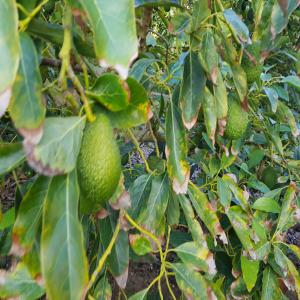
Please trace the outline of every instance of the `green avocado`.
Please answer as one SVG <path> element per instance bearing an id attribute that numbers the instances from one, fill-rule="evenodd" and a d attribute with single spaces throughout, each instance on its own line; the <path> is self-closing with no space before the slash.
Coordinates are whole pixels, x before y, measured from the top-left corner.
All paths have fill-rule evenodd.
<path id="1" fill-rule="evenodd" d="M 225 137 L 229 138 L 230 139 L 238 139 L 242 137 L 245 133 L 246 132 L 249 121 L 248 117 L 248 113 L 242 109 L 241 104 L 237 101 L 233 99 L 229 99 L 228 105 L 228 109 L 227 122 L 225 130 Z"/>
<path id="2" fill-rule="evenodd" d="M 95 121 L 86 125 L 83 136 L 82 143 L 77 163 L 78 177 L 81 195 L 80 208 L 82 212 L 87 214 L 94 213 L 100 210 L 111 197 L 114 193 L 119 183 L 121 172 L 121 158 L 118 146 L 114 136 L 113 129 L 107 116 L 103 114 L 98 114 Z"/>
<path id="3" fill-rule="evenodd" d="M 259 63 L 260 57 L 260 48 L 259 44 L 252 44 L 246 48 L 246 50 L 251 56 L 256 61 L 251 61 L 246 53 L 244 53 L 242 60 L 242 66 L 246 74 L 248 83 L 259 82 L 261 73 L 263 72 L 263 65 Z"/>

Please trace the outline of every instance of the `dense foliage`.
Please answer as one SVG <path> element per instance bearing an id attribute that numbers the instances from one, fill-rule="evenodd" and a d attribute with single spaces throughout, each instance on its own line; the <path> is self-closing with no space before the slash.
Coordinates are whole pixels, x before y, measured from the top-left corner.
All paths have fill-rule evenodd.
<path id="1" fill-rule="evenodd" d="M 162 299 L 300 299 L 299 241 L 293 244 L 287 238 L 288 229 L 299 223 L 300 151 L 299 136 L 300 90 L 300 2 L 295 0 L 5 0 L 0 0 L 0 190 L 2 201 L 0 219 L 0 298 L 39 299 L 45 295 L 47 299 Z M 132 290 L 125 289 L 127 282 L 135 279 L 133 264 L 159 265 L 157 274 L 148 274 L 152 281 Z"/>

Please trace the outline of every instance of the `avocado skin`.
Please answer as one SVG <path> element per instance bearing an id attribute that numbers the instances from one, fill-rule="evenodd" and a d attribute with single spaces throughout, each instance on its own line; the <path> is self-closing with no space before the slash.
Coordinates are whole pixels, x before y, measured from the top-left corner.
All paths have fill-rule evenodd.
<path id="1" fill-rule="evenodd" d="M 78 157 L 77 166 L 78 176 L 81 195 L 80 206 L 81 212 L 88 214 L 98 212 L 113 195 L 119 183 L 121 172 L 121 158 L 118 146 L 114 136 L 113 129 L 107 116 L 103 114 L 99 114 L 94 122 L 87 124 L 84 131 L 80 152 Z"/>
<path id="2" fill-rule="evenodd" d="M 245 133 L 247 129 L 249 121 L 248 118 L 248 113 L 243 110 L 240 104 L 234 99 L 229 99 L 228 105 L 228 109 L 227 122 L 225 130 L 225 137 L 229 138 L 230 139 L 238 139 L 242 137 Z"/>

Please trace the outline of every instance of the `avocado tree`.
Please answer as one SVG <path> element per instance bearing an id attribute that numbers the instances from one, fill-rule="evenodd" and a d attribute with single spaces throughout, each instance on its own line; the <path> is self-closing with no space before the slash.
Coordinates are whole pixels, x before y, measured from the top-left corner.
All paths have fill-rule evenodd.
<path id="1" fill-rule="evenodd" d="M 106 299 L 300 299 L 299 241 L 291 242 L 287 237 L 288 230 L 299 222 L 300 152 L 299 135 L 300 87 L 300 2 L 296 0 L 73 0 L 0 0 L 0 189 L 2 201 L 0 219 L 0 299 L 51 299 L 55 300 Z M 126 289 L 133 263 L 156 263 L 158 270 L 149 283 L 132 291 Z"/>

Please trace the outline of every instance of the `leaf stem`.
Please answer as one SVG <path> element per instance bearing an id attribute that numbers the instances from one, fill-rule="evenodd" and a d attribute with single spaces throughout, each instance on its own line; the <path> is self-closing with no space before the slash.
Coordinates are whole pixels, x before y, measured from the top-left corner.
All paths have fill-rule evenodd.
<path id="1" fill-rule="evenodd" d="M 24 20 L 20 21 L 19 26 L 20 31 L 23 32 L 26 30 L 29 24 L 36 15 L 41 9 L 49 0 L 44 0 L 31 12 L 28 15 Z M 20 6 L 17 7 L 20 8 Z M 27 10 L 23 11 L 24 12 Z"/>
<path id="2" fill-rule="evenodd" d="M 139 143 L 134 135 L 130 129 L 128 129 L 128 132 L 132 141 L 136 147 L 141 157 L 144 162 L 146 171 L 148 172 L 146 173 L 152 173 L 151 169 L 150 168 L 146 158 L 142 150 L 139 145 Z"/>
<path id="3" fill-rule="evenodd" d="M 93 273 L 91 277 L 87 287 L 85 291 L 85 295 L 95 282 L 97 278 L 97 277 L 102 269 L 107 258 L 111 252 L 114 245 L 116 241 L 118 234 L 120 230 L 120 223 L 118 222 L 114 231 L 113 235 L 109 244 L 107 248 L 100 259 L 98 263 L 97 267 Z"/>
<path id="4" fill-rule="evenodd" d="M 158 144 L 157 139 L 153 131 L 153 129 L 150 121 L 148 121 L 148 124 L 151 136 L 153 140 L 155 145 L 155 149 L 157 157 L 160 157 L 160 154 Z"/>

